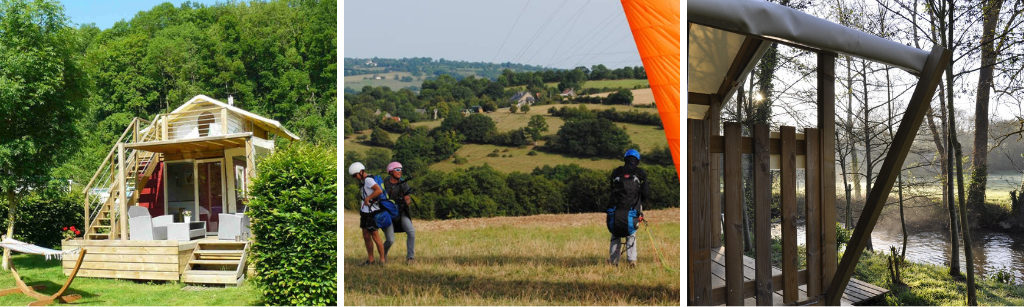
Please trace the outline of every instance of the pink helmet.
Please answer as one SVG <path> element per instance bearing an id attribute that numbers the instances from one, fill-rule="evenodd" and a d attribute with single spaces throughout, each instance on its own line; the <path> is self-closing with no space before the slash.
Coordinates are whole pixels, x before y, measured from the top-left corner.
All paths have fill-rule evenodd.
<path id="1" fill-rule="evenodd" d="M 387 172 L 390 172 L 396 169 L 401 168 L 402 168 L 402 164 L 396 161 L 388 164 L 386 170 L 387 168 Z"/>

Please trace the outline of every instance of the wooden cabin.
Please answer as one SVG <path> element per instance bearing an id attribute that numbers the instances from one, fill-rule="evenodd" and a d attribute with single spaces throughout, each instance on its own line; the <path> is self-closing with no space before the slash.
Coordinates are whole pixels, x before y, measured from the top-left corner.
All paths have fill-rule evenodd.
<path id="1" fill-rule="evenodd" d="M 157 115 L 152 121 L 137 118 L 132 121 L 105 158 L 85 189 L 84 211 L 86 230 L 83 237 L 62 242 L 65 249 L 81 247 L 89 250 L 78 275 L 84 277 L 118 278 L 152 280 L 181 280 L 187 282 L 237 284 L 243 280 L 248 237 L 219 238 L 220 214 L 245 213 L 248 186 L 256 173 L 255 161 L 274 150 L 276 138 L 300 139 L 278 122 L 236 107 L 230 97 L 227 103 L 200 94 L 169 113 Z M 128 209 L 134 206 L 146 208 L 151 217 L 163 217 L 173 224 L 187 225 L 187 238 L 164 240 L 140 240 L 129 232 Z M 65 262 L 65 273 L 69 272 L 69 262 Z M 191 217 L 184 216 L 186 211 L 191 213 Z"/>
<path id="2" fill-rule="evenodd" d="M 688 274 L 687 303 L 693 305 L 851 305 L 876 297 L 887 290 L 850 278 L 905 159 L 935 91 L 942 70 L 950 60 L 950 51 L 938 47 L 925 51 L 854 30 L 790 8 L 760 0 L 689 0 L 687 4 L 688 78 L 687 125 L 688 243 Z M 838 259 L 835 226 L 836 175 L 835 170 L 835 60 L 840 53 L 904 69 L 920 77 L 888 152 L 842 259 Z M 724 104 L 737 90 L 773 42 L 813 52 L 817 57 L 817 125 L 799 131 L 794 127 L 769 128 L 766 124 L 754 124 L 750 138 L 742 136 L 740 123 L 722 122 L 721 111 Z M 782 268 L 771 266 L 770 209 L 772 168 L 781 171 L 781 222 Z M 742 215 L 744 193 L 753 193 L 755 257 L 743 256 Z M 796 171 L 803 167 L 806 175 L 806 240 L 797 242 Z M 743 153 L 753 155 L 753 191 L 743 191 L 741 166 Z M 800 242 L 806 244 L 806 270 L 797 270 L 797 246 Z"/>

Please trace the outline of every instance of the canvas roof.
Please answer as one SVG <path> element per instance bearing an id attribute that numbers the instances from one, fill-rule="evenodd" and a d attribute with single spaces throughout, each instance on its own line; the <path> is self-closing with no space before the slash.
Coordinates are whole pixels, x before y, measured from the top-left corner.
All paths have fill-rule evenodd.
<path id="1" fill-rule="evenodd" d="M 848 55 L 902 68 L 916 74 L 924 68 L 929 52 L 908 46 L 853 29 L 780 5 L 760 0 L 688 0 L 687 4 L 688 40 L 688 92 L 719 95 L 729 97 L 750 72 L 772 42 L 780 42 L 815 51 Z M 708 106 L 689 103 L 689 118 L 703 115 Z M 736 78 L 728 78 L 731 71 Z"/>

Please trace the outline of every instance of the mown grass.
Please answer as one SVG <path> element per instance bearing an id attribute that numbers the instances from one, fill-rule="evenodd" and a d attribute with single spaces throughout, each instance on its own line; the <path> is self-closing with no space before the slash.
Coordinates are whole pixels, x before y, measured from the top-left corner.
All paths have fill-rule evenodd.
<path id="1" fill-rule="evenodd" d="M 913 263 L 902 269 L 903 280 L 907 287 L 894 286 L 889 279 L 885 254 L 865 253 L 856 267 L 853 277 L 858 279 L 891 290 L 873 303 L 894 306 L 954 306 L 967 305 L 966 295 L 967 291 L 965 278 L 955 279 L 949 275 L 949 269 L 943 266 Z M 978 304 L 983 305 L 1024 306 L 1024 286 L 1005 284 L 989 278 L 983 278 L 979 276 L 976 280 L 976 289 Z"/>
<path id="2" fill-rule="evenodd" d="M 627 266 L 614 267 L 607 265 L 609 234 L 604 225 L 604 213 L 547 215 L 432 221 L 413 221 L 417 230 L 416 263 L 408 266 L 404 261 L 406 236 L 399 234 L 390 252 L 392 262 L 384 266 L 356 267 L 366 259 L 366 252 L 358 227 L 358 216 L 353 212 L 345 212 L 345 278 L 345 305 L 678 305 L 680 293 L 679 229 L 679 208 L 644 212 L 653 225 L 650 230 L 658 249 L 671 271 L 656 262 L 650 239 L 643 227 L 638 231 L 639 264 L 635 269 Z"/>
<path id="3" fill-rule="evenodd" d="M 221 305 L 262 305 L 262 293 L 247 280 L 241 287 L 222 288 L 218 287 L 203 288 L 191 287 L 186 291 L 186 285 L 178 282 L 144 282 L 115 279 L 88 278 L 78 276 L 65 294 L 80 294 L 82 298 L 72 304 L 79 305 L 112 305 L 161 306 L 182 305 L 186 306 Z M 51 294 L 60 289 L 67 278 L 62 272 L 60 260 L 44 260 L 44 256 L 15 254 L 12 258 L 15 266 L 25 282 L 30 286 L 41 284 L 47 287 L 40 293 Z M 36 300 L 27 296 L 19 294 L 0 296 L 0 306 L 26 305 Z M 9 271 L 0 271 L 0 288 L 16 288 L 14 278 Z"/>
<path id="4" fill-rule="evenodd" d="M 380 73 L 378 75 L 386 78 L 383 80 L 373 80 L 374 74 L 369 74 L 344 76 L 344 86 L 360 91 L 363 87 L 368 85 L 374 87 L 387 86 L 396 91 L 402 88 L 411 86 L 420 87 L 425 77 L 414 77 L 408 72 L 392 72 L 388 73 Z M 396 74 L 401 78 L 407 76 L 413 77 L 413 82 L 405 82 L 393 79 Z"/>
<path id="5" fill-rule="evenodd" d="M 552 166 L 575 163 L 586 168 L 610 170 L 622 165 L 621 159 L 597 159 L 574 157 L 540 151 L 536 151 L 536 155 L 527 155 L 532 149 L 532 145 L 523 148 L 499 146 L 486 144 L 465 144 L 455 153 L 460 157 L 466 158 L 467 162 L 463 164 L 454 164 L 452 159 L 447 159 L 431 165 L 430 169 L 448 171 L 458 168 L 467 168 L 471 166 L 479 166 L 488 164 L 500 172 L 509 173 L 515 171 L 527 173 L 532 172 L 534 168 L 546 165 Z M 498 150 L 498 157 L 488 157 L 494 150 Z"/>

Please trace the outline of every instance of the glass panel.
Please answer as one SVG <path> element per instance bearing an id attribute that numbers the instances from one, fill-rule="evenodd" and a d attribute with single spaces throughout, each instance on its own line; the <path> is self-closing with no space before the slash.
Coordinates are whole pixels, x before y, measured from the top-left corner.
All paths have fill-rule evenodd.
<path id="1" fill-rule="evenodd" d="M 168 203 L 167 206 L 167 214 L 174 214 L 174 222 L 183 222 L 182 213 L 184 210 L 193 211 L 195 206 L 195 194 L 193 162 L 167 163 L 166 191 Z"/>
<path id="2" fill-rule="evenodd" d="M 245 212 L 247 205 L 247 179 L 245 175 L 247 163 L 244 156 L 234 156 L 232 160 L 234 168 L 234 176 L 235 180 L 234 184 L 235 190 L 236 208 L 236 212 Z"/>
<path id="3" fill-rule="evenodd" d="M 224 212 L 224 206 L 222 174 L 222 162 L 201 162 L 198 164 L 199 194 L 199 203 L 200 207 L 198 213 L 199 221 L 206 221 L 208 233 L 217 231 L 219 219 L 218 215 Z"/>

